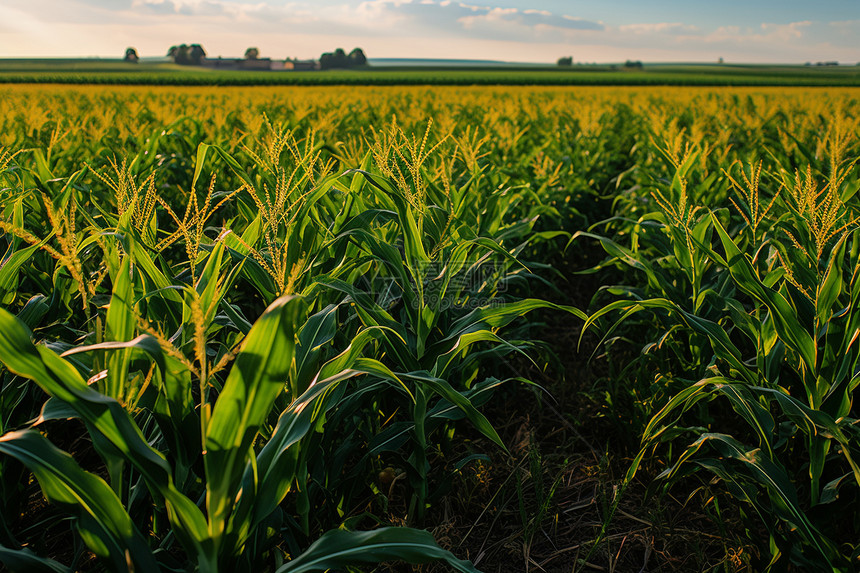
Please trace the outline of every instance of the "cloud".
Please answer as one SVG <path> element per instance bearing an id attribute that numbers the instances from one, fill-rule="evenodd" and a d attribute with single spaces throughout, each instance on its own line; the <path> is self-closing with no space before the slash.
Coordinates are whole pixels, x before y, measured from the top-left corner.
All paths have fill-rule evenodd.
<path id="1" fill-rule="evenodd" d="M 700 28 L 696 26 L 683 24 L 678 22 L 668 22 L 664 23 L 642 23 L 623 25 L 619 26 L 618 30 L 623 33 L 642 34 L 677 35 L 688 35 L 700 32 Z"/>
<path id="2" fill-rule="evenodd" d="M 165 16 L 174 15 L 193 16 L 197 18 L 224 17 L 238 16 L 266 10 L 269 5 L 245 5 L 227 1 L 210 0 L 133 0 L 132 9 L 140 14 L 152 14 Z"/>
<path id="3" fill-rule="evenodd" d="M 497 25 L 501 27 L 511 25 L 532 29 L 549 28 L 555 28 L 563 30 L 602 30 L 606 27 L 602 23 L 590 21 L 565 15 L 554 14 L 546 11 L 530 10 L 520 10 L 513 8 L 484 8 L 474 11 L 470 14 L 458 19 L 459 23 L 468 29 L 481 25 L 490 26 Z"/>
<path id="4" fill-rule="evenodd" d="M 286 32 L 355 35 L 360 34 L 388 37 L 398 37 L 404 34 L 426 39 L 459 37 L 506 41 L 518 40 L 543 41 L 560 40 L 574 31 L 603 30 L 604 24 L 567 15 L 529 9 L 504 8 L 441 0 L 367 0 L 356 5 L 347 3 L 318 9 L 309 4 L 295 3 L 282 4 L 246 3 L 228 0 L 134 0 L 133 10 L 141 15 L 164 17 L 189 16 L 199 23 L 205 20 L 227 23 L 232 27 L 247 25 L 249 33 L 280 30 Z"/>
<path id="5" fill-rule="evenodd" d="M 761 26 L 761 33 L 755 36 L 765 37 L 770 40 L 781 40 L 788 41 L 803 38 L 807 30 L 814 24 L 810 21 L 802 21 L 786 24 L 779 24 L 763 23 Z"/>
<path id="6" fill-rule="evenodd" d="M 786 24 L 763 23 L 756 27 L 723 26 L 703 36 L 701 40 L 706 43 L 742 46 L 759 46 L 768 50 L 772 48 L 785 49 L 795 48 L 800 45 L 815 43 L 817 35 L 822 41 L 827 38 L 820 35 L 819 26 L 810 21 L 800 21 Z"/>
<path id="7" fill-rule="evenodd" d="M 622 34 L 631 34 L 651 41 L 666 40 L 677 42 L 712 43 L 725 42 L 754 43 L 771 43 L 775 45 L 794 42 L 807 36 L 814 23 L 810 21 L 802 21 L 785 24 L 763 23 L 756 27 L 728 26 L 721 26 L 709 31 L 697 26 L 676 22 L 654 23 L 637 23 L 618 26 L 617 31 Z"/>
<path id="8" fill-rule="evenodd" d="M 355 7 L 342 5 L 327 11 L 325 21 L 371 30 L 375 33 L 403 33 L 404 26 L 410 29 L 436 33 L 445 36 L 470 36 L 476 29 L 480 29 L 488 36 L 493 36 L 501 40 L 509 39 L 512 28 L 522 35 L 549 28 L 564 30 L 599 30 L 604 28 L 602 23 L 589 21 L 568 15 L 530 9 L 504 8 L 487 5 L 478 5 L 448 0 L 368 0 Z"/>
<path id="9" fill-rule="evenodd" d="M 423 32 L 428 38 L 453 37 L 488 40 L 509 41 L 525 41 L 545 43 L 569 39 L 577 32 L 604 30 L 604 25 L 600 22 L 587 20 L 566 14 L 560 14 L 540 10 L 470 4 L 461 2 L 430 0 L 415 1 L 399 0 L 370 0 L 360 4 L 353 15 L 348 11 L 344 14 L 352 23 L 373 26 L 376 31 L 385 28 L 392 32 L 410 29 Z"/>
<path id="10" fill-rule="evenodd" d="M 843 21 L 828 22 L 828 26 L 831 32 L 840 37 L 849 41 L 853 44 L 857 45 L 857 39 L 860 38 L 860 20 L 847 20 Z"/>
<path id="11" fill-rule="evenodd" d="M 179 14 L 183 13 L 188 14 L 189 12 L 182 12 L 182 6 L 172 0 L 162 0 L 152 1 L 146 0 L 141 2 L 135 2 L 133 8 L 140 11 L 158 15 L 162 15 Z"/>
<path id="12" fill-rule="evenodd" d="M 5 34 L 30 34 L 38 36 L 43 36 L 43 27 L 37 17 L 21 9 L 0 5 L 0 29 Z"/>
<path id="13" fill-rule="evenodd" d="M 119 11 L 127 9 L 131 7 L 133 3 L 133 0 L 77 0 L 78 3 L 84 5 L 92 6 L 112 11 Z"/>

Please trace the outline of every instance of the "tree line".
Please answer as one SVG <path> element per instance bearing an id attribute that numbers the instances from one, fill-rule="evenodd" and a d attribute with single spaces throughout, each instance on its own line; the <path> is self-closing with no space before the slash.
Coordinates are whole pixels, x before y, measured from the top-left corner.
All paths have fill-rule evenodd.
<path id="1" fill-rule="evenodd" d="M 342 69 L 360 67 L 367 65 L 367 58 L 361 48 L 355 48 L 347 55 L 342 48 L 338 48 L 333 52 L 323 53 L 320 58 L 320 69 L 333 69 L 340 68 Z"/>
<path id="2" fill-rule="evenodd" d="M 356 47 L 348 55 L 342 48 L 338 48 L 332 52 L 323 53 L 319 59 L 320 69 L 344 69 L 362 67 L 367 66 L 367 57 L 361 48 Z M 200 43 L 174 45 L 169 48 L 166 55 L 179 65 L 202 65 L 207 53 Z M 135 48 L 129 47 L 125 51 L 124 61 L 134 63 L 139 62 L 139 57 Z M 260 50 L 256 47 L 249 47 L 244 54 L 245 60 L 255 60 L 260 58 Z"/>

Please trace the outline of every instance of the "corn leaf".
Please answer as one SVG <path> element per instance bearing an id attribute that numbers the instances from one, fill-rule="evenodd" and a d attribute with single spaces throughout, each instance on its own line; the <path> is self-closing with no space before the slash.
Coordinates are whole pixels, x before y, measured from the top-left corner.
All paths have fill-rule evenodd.
<path id="1" fill-rule="evenodd" d="M 80 468 L 70 455 L 55 447 L 39 433 L 33 430 L 25 430 L 6 434 L 0 438 L 0 452 L 13 457 L 25 465 L 34 473 L 45 496 L 48 500 L 78 517 L 82 536 L 94 553 L 110 559 L 116 571 L 127 570 L 127 556 L 135 568 L 145 571 L 158 571 L 158 566 L 145 540 L 112 490 L 101 478 Z"/>
<path id="2" fill-rule="evenodd" d="M 298 557 L 277 569 L 275 573 L 308 573 L 332 569 L 337 570 L 352 565 L 398 560 L 413 564 L 419 564 L 437 561 L 442 561 L 454 570 L 463 573 L 478 573 L 477 569 L 469 562 L 457 559 L 448 551 L 441 549 L 427 531 L 404 528 L 382 528 L 377 530 L 365 532 L 356 532 L 344 530 L 333 530 L 326 533 Z"/>

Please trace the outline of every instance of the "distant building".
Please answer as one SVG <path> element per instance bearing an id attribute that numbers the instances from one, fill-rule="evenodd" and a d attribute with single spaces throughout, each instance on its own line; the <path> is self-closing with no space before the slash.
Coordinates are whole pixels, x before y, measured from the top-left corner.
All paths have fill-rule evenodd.
<path id="1" fill-rule="evenodd" d="M 205 67 L 220 70 L 247 71 L 310 71 L 319 69 L 319 65 L 316 60 L 273 60 L 269 58 L 246 59 L 217 57 L 219 58 L 206 59 L 201 63 Z"/>
<path id="2" fill-rule="evenodd" d="M 203 62 L 203 66 L 221 70 L 238 70 L 241 60 L 230 58 L 223 58 L 219 56 L 219 58 L 207 59 Z"/>
<path id="3" fill-rule="evenodd" d="M 245 70 L 264 71 L 262 70 L 268 71 L 272 69 L 272 60 L 269 58 L 264 58 L 250 59 L 246 59 L 240 60 L 240 65 L 239 69 Z"/>
<path id="4" fill-rule="evenodd" d="M 295 60 L 285 62 L 285 69 L 293 71 L 313 71 L 319 69 L 319 62 L 312 60 Z"/>

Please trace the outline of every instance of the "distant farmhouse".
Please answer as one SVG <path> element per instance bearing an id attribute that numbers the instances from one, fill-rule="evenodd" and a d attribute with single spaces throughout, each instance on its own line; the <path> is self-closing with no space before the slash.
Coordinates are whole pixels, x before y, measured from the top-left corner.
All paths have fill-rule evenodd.
<path id="1" fill-rule="evenodd" d="M 307 71 L 316 70 L 320 69 L 319 62 L 314 60 L 288 60 L 284 62 L 285 69 L 296 71 Z"/>
<path id="2" fill-rule="evenodd" d="M 201 66 L 214 69 L 223 70 L 256 71 L 310 71 L 319 69 L 319 65 L 317 61 L 313 60 L 274 60 L 270 58 L 245 59 L 233 58 L 219 58 L 206 58 L 201 62 Z"/>

